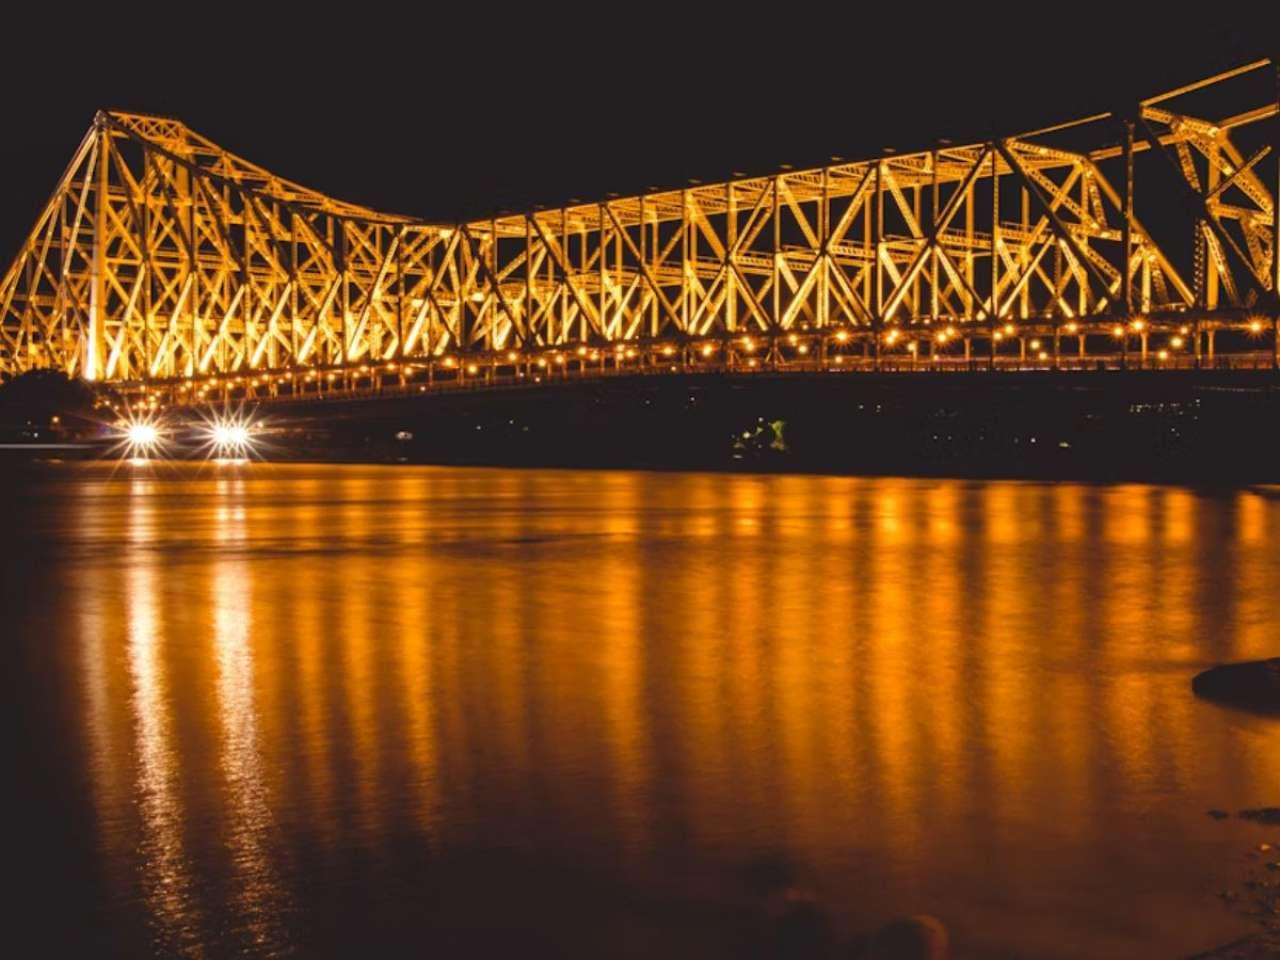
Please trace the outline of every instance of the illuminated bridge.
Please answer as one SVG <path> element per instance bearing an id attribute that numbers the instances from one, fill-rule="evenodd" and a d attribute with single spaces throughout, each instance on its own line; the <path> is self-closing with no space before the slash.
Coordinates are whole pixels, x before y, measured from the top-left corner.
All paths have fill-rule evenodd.
<path id="1" fill-rule="evenodd" d="M 174 119 L 100 111 L 0 285 L 0 376 L 49 367 L 110 386 L 126 399 L 165 406 L 240 399 L 287 400 L 439 391 L 641 373 L 915 370 L 1062 369 L 1133 367 L 1273 366 L 1277 356 L 1277 188 L 1280 154 L 1276 64 L 1264 59 L 1117 110 L 1012 136 L 795 170 L 447 225 L 382 213 L 320 195 L 231 154 Z"/>

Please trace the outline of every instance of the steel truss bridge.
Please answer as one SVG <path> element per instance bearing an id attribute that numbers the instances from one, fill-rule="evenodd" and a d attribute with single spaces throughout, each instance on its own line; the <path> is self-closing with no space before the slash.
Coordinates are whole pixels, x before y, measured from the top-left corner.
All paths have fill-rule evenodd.
<path id="1" fill-rule="evenodd" d="M 868 159 L 445 225 L 378 212 L 318 194 L 237 157 L 173 119 L 100 111 L 0 285 L 0 377 L 49 368 L 111 386 L 124 397 L 165 406 L 241 398 L 284 399 L 440 389 L 644 372 L 1156 366 L 1276 362 L 1280 322 L 1277 196 L 1280 182 L 1280 71 L 1264 59 L 1117 110 L 1013 136 Z"/>

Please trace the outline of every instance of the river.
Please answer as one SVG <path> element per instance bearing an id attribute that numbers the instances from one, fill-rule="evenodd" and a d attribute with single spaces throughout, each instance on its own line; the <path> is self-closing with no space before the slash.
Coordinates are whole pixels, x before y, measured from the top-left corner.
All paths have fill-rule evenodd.
<path id="1" fill-rule="evenodd" d="M 1280 804 L 1280 723 L 1195 700 L 1188 681 L 1207 664 L 1279 653 L 1280 490 L 841 477 L 307 465 L 66 464 L 10 470 L 3 476 L 5 690 L 16 745 L 10 824 L 10 942 L 93 955 L 750 957 L 788 897 L 805 901 L 841 944 L 898 913 L 933 913 L 949 926 L 958 957 L 1178 957 L 1241 935 L 1250 927 L 1218 895 L 1239 881 L 1264 827 L 1206 811 Z"/>

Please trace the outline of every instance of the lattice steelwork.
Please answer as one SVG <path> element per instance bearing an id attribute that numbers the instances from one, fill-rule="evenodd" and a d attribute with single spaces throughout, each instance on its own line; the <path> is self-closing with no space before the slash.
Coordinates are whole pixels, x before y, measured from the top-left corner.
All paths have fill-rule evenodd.
<path id="1" fill-rule="evenodd" d="M 524 374 L 538 364 L 583 372 L 731 365 L 751 353 L 751 367 L 795 361 L 870 366 L 909 346 L 934 358 L 996 356 L 1003 340 L 1052 344 L 1052 362 L 1085 355 L 1088 335 L 1141 338 L 1180 329 L 1197 360 L 1217 329 L 1272 330 L 1277 310 L 1277 97 L 1201 118 L 1177 107 L 1208 92 L 1221 105 L 1241 79 L 1276 78 L 1275 63 L 1263 60 L 1140 103 L 1128 116 L 1104 114 L 1018 136 L 924 151 L 451 225 L 380 213 L 317 194 L 232 155 L 173 119 L 100 112 L 0 286 L 0 375 L 47 367 L 133 389 L 160 384 L 176 403 L 232 390 L 256 396 L 296 396 L 394 379 L 405 383 Z M 1181 211 L 1187 225 L 1159 235 L 1135 214 L 1135 195 L 1150 209 Z M 1148 151 L 1166 163 L 1139 183 L 1134 160 Z"/>

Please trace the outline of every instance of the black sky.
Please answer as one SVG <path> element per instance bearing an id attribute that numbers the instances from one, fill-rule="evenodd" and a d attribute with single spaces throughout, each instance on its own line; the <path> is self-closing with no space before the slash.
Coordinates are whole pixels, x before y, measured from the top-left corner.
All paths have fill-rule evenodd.
<path id="1" fill-rule="evenodd" d="M 829 161 L 927 145 L 940 136 L 964 140 L 1027 128 L 1115 106 L 1261 55 L 1276 32 L 1271 4 L 1211 10 L 1220 19 L 1184 20 L 1168 4 L 1114 5 L 1089 12 L 1077 5 L 958 6 L 949 14 L 897 1 L 824 7 L 796 2 L 775 3 L 763 14 L 747 3 L 724 8 L 601 5 L 571 12 L 527 5 L 515 14 L 493 5 L 461 5 L 446 12 L 424 6 L 411 16 L 365 4 L 330 13 L 319 3 L 286 13 L 264 4 L 254 12 L 215 12 L 196 6 L 155 11 L 115 4 L 90 19 L 69 7 L 29 18 L 0 40 L 0 92 L 6 133 L 0 141 L 0 261 L 8 262 L 99 106 L 173 115 L 235 152 L 304 184 L 376 208 L 446 220 L 672 185 Z"/>

